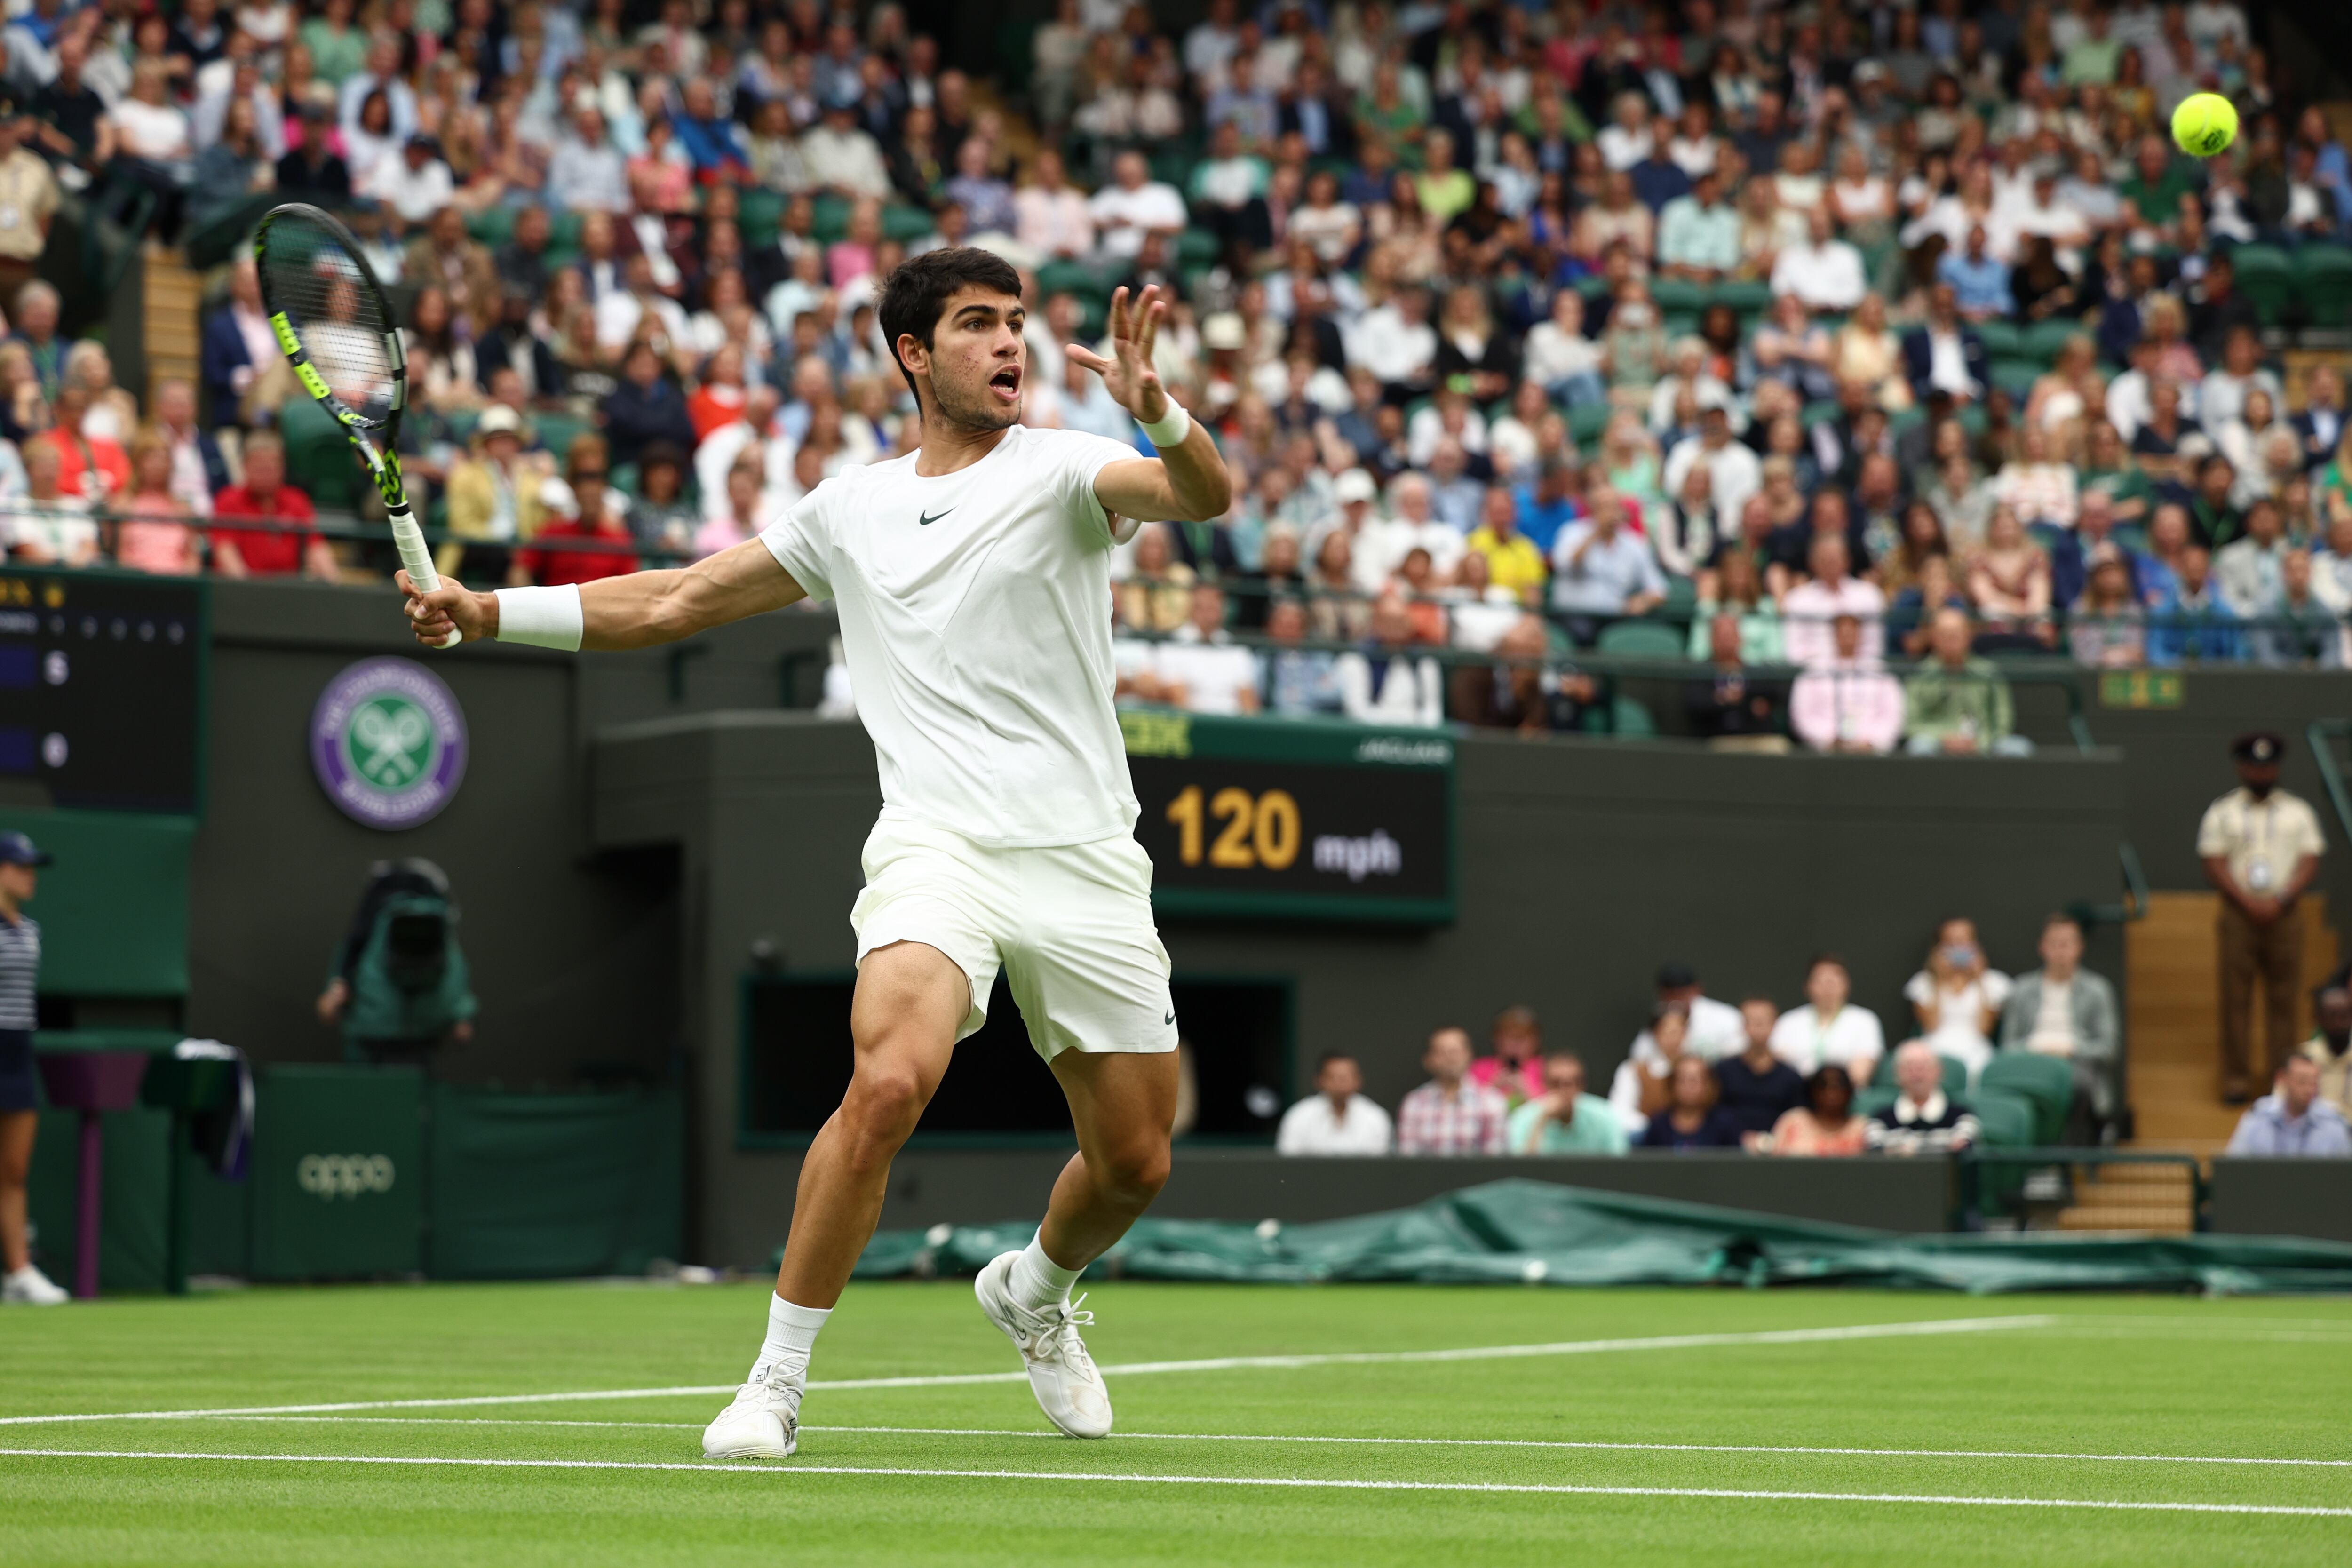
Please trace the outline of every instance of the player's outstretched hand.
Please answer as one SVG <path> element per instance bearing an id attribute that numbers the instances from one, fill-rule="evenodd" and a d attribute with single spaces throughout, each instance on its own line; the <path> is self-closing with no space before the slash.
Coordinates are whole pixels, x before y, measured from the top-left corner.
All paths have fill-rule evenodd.
<path id="1" fill-rule="evenodd" d="M 1108 357 L 1078 344 L 1066 344 L 1066 353 L 1082 365 L 1101 375 L 1113 398 L 1146 425 L 1155 423 L 1167 416 L 1171 401 L 1152 362 L 1158 327 L 1170 310 L 1157 284 L 1145 287 L 1130 307 L 1126 288 L 1115 289 L 1108 310 L 1108 331 L 1112 354 Z"/>
<path id="2" fill-rule="evenodd" d="M 417 641 L 428 647 L 443 647 L 453 626 L 463 634 L 463 640 L 471 641 L 495 635 L 497 601 L 494 595 L 469 592 L 452 578 L 443 577 L 434 593 L 420 593 L 405 571 L 397 572 L 394 579 L 405 596 L 404 608 Z"/>

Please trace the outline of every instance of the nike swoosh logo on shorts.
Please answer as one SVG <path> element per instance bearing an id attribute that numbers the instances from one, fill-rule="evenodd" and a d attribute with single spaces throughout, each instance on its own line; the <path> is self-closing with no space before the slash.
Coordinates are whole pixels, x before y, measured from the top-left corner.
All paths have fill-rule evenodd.
<path id="1" fill-rule="evenodd" d="M 1163 1020 L 1163 1025 L 1172 1025 L 1175 1021 L 1174 1014 L 1171 1011 Z"/>

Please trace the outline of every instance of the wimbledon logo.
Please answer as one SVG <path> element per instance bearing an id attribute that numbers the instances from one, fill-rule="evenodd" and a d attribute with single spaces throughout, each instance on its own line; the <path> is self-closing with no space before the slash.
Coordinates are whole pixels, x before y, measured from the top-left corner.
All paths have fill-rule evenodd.
<path id="1" fill-rule="evenodd" d="M 411 659 L 382 657 L 351 665 L 330 681 L 315 706 L 310 725 L 310 746 L 315 773 L 329 796 L 346 815 L 369 826 L 391 832 L 416 826 L 437 815 L 452 799 L 465 771 L 468 745 L 463 716 L 455 696 L 438 676 Z"/>

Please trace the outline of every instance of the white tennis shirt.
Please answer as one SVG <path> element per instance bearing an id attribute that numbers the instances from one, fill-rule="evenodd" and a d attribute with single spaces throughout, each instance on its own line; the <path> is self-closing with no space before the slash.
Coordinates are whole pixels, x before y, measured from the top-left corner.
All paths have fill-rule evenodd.
<path id="1" fill-rule="evenodd" d="M 984 458 L 948 476 L 918 477 L 914 454 L 847 471 L 819 485 L 761 535 L 772 554 L 814 600 L 836 600 L 845 658 L 860 716 L 877 749 L 886 815 L 908 815 L 993 847 L 1072 845 L 1131 833 L 1139 813 L 1113 704 L 1109 553 L 1136 526 L 1122 519 L 1117 537 L 1092 485 L 1105 465 L 1139 453 L 1097 435 L 1014 426 Z"/>

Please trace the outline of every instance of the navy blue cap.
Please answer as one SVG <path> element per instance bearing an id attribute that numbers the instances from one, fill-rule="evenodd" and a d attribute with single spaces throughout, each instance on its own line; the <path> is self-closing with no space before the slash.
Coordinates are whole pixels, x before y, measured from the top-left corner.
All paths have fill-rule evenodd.
<path id="1" fill-rule="evenodd" d="M 51 863 L 54 858 L 48 853 L 40 849 L 28 836 L 21 832 L 0 832 L 0 863 L 33 867 L 44 866 Z"/>

